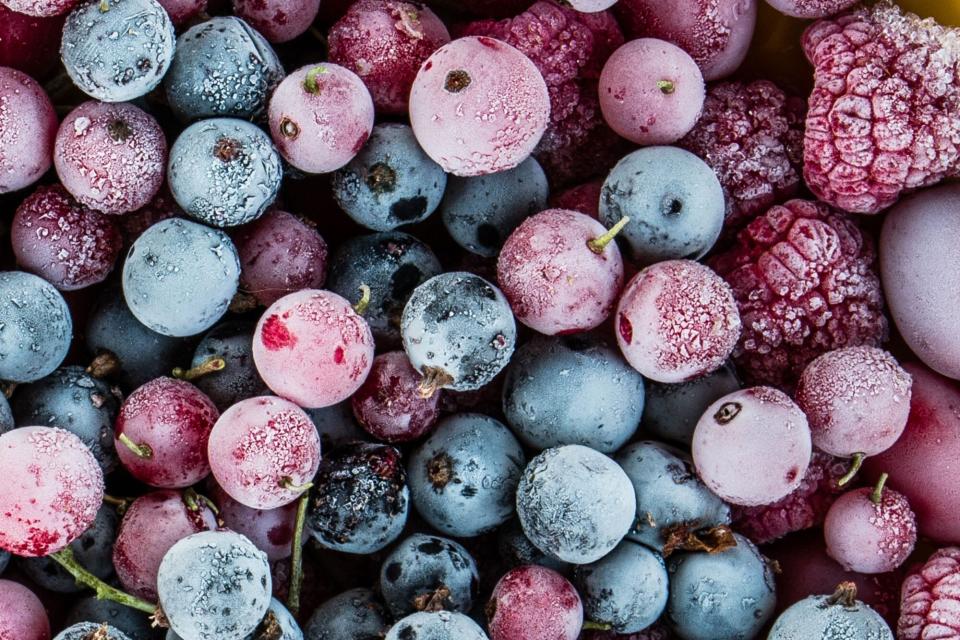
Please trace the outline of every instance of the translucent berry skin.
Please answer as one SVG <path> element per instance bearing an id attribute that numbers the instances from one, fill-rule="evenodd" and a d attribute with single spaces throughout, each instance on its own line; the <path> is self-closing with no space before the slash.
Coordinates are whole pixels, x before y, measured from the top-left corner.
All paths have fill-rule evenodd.
<path id="1" fill-rule="evenodd" d="M 430 640 L 488 640 L 481 627 L 468 616 L 460 613 L 441 611 L 435 612 L 417 612 L 402 618 L 386 632 L 385 640 L 401 640 L 412 637 Z"/>
<path id="2" fill-rule="evenodd" d="M 960 580 L 960 547 L 945 547 L 934 552 L 924 564 L 914 569 L 904 580 L 901 594 L 901 613 L 897 626 L 897 638 L 904 640 L 921 640 L 939 635 L 947 638 L 960 632 L 960 618 L 956 611 L 956 586 Z"/>
<path id="3" fill-rule="evenodd" d="M 25 586 L 9 580 L 0 580 L 0 633 L 4 637 L 19 640 L 50 640 L 50 624 L 45 610 L 42 603 L 32 591 Z"/>
<path id="4" fill-rule="evenodd" d="M 204 502 L 198 500 L 195 509 L 188 506 L 180 491 L 162 490 L 144 494 L 132 502 L 123 516 L 113 549 L 113 563 L 119 579 L 125 590 L 134 595 L 152 602 L 157 600 L 157 576 L 161 562 L 169 549 L 178 541 L 197 532 L 218 529 L 217 518 Z"/>
<path id="5" fill-rule="evenodd" d="M 164 78 L 164 88 L 169 105 L 177 117 L 184 122 L 206 118 L 228 116 L 252 119 L 260 116 L 266 110 L 269 94 L 284 76 L 283 68 L 276 54 L 265 39 L 240 18 L 228 16 L 212 18 L 190 28 L 179 37 L 171 68 Z"/>
<path id="6" fill-rule="evenodd" d="M 725 500 L 737 505 L 754 506 L 768 504 L 784 497 L 800 485 L 811 459 L 812 449 L 810 432 L 806 417 L 797 405 L 784 393 L 771 387 L 752 387 L 725 396 L 708 407 L 695 430 L 691 449 L 698 475 L 711 490 Z"/>
<path id="7" fill-rule="evenodd" d="M 11 225 L 10 237 L 13 251 L 21 267 L 42 277 L 60 290 L 69 291 L 83 288 L 103 281 L 112 270 L 122 247 L 122 238 L 114 220 L 77 202 L 61 185 L 42 186 L 25 199 L 17 209 Z"/>
<path id="8" fill-rule="evenodd" d="M 433 429 L 439 416 L 439 406 L 440 394 L 436 393 L 424 399 L 418 389 L 422 376 L 412 366 L 406 354 L 400 350 L 376 355 L 369 375 L 363 384 L 351 398 L 352 412 L 363 429 L 378 440 L 394 443 L 417 440 Z"/>
<path id="9" fill-rule="evenodd" d="M 616 312 L 617 341 L 627 361 L 648 379 L 665 383 L 678 383 L 709 373 L 722 366 L 735 347 L 741 331 L 741 322 L 730 286 L 708 267 L 689 260 L 672 260 L 654 264 L 637 274 L 626 286 Z"/>
<path id="10" fill-rule="evenodd" d="M 414 82 L 410 96 L 411 124 L 421 146 L 445 171 L 460 176 L 476 176 L 505 170 L 516 166 L 530 155 L 546 129 L 550 114 L 550 99 L 543 77 L 531 61 L 516 49 L 503 42 L 482 36 L 460 38 L 438 49 L 422 66 Z"/>
<path id="11" fill-rule="evenodd" d="M 234 244 L 226 234 L 218 230 L 186 220 L 171 218 L 153 225 L 134 242 L 126 256 L 122 276 L 124 298 L 134 316 L 149 329 L 168 336 L 180 337 L 198 334 L 210 328 L 224 315 L 238 287 L 240 270 L 239 259 Z"/>
<path id="12" fill-rule="evenodd" d="M 374 359 L 374 341 L 368 325 L 347 300 L 329 291 L 317 290 L 302 290 L 282 298 L 269 307 L 260 318 L 254 335 L 253 356 L 260 375 L 272 391 L 307 408 L 319 408 L 333 405 L 350 397 L 366 379 Z"/>
<path id="13" fill-rule="evenodd" d="M 362 0 L 354 3 L 328 33 L 329 56 L 331 61 L 356 73 L 368 88 L 377 111 L 386 114 L 398 114 L 407 112 L 410 90 L 421 64 L 438 48 L 450 42 L 450 35 L 445 25 L 430 8 L 420 4 L 398 0 Z"/>
<path id="14" fill-rule="evenodd" d="M 517 492 L 517 510 L 524 533 L 540 549 L 549 555 L 574 564 L 587 564 L 600 559 L 615 547 L 633 525 L 636 509 L 634 488 L 626 474 L 614 461 L 600 453 L 580 445 L 567 445 L 546 450 L 531 460 L 524 471 Z M 577 496 L 591 495 L 595 498 L 585 502 Z"/>
<path id="15" fill-rule="evenodd" d="M 788 16 L 807 19 L 822 18 L 844 11 L 856 4 L 856 0 L 766 0 L 768 4 L 778 11 Z"/>
<path id="16" fill-rule="evenodd" d="M 796 401 L 808 418 L 814 446 L 833 455 L 847 457 L 859 452 L 869 456 L 885 451 L 897 441 L 907 423 L 910 407 L 911 377 L 888 352 L 872 347 L 850 347 L 822 354 L 807 366 L 801 376 L 795 393 Z"/>
<path id="17" fill-rule="evenodd" d="M 161 376 L 145 384 L 128 396 L 121 406 L 115 426 L 116 441 L 115 445 L 122 464 L 135 478 L 152 486 L 163 488 L 183 488 L 194 484 L 208 475 L 210 468 L 207 458 L 207 443 L 210 432 L 219 415 L 215 405 L 191 383 Z M 135 444 L 150 446 L 150 457 L 139 457 L 119 439 L 123 434 Z"/>
<path id="18" fill-rule="evenodd" d="M 828 554 L 848 570 L 868 574 L 885 573 L 900 567 L 913 551 L 917 538 L 916 519 L 906 498 L 895 490 L 888 488 L 883 489 L 879 503 L 874 503 L 872 498 L 873 488 L 865 487 L 847 492 L 838 498 L 831 507 L 824 522 L 824 533 Z"/>
<path id="19" fill-rule="evenodd" d="M 70 13 L 64 26 L 61 48 L 61 56 L 68 74 L 76 86 L 95 99 L 107 102 L 124 102 L 144 96 L 158 86 L 173 62 L 175 38 L 173 25 L 166 11 L 156 0 L 106 0 L 106 5 L 98 0 L 86 0 Z"/>
<path id="20" fill-rule="evenodd" d="M 584 610 L 580 597 L 572 584 L 560 574 L 550 569 L 535 565 L 529 565 L 512 569 L 499 579 L 486 606 L 486 610 L 491 640 L 519 640 L 532 637 L 556 640 L 577 640 L 583 622 Z"/>
<path id="21" fill-rule="evenodd" d="M 843 347 L 863 345 L 876 346 L 886 338 L 887 327 L 879 279 L 874 268 L 875 253 L 872 240 L 851 218 L 820 203 L 792 199 L 781 206 L 775 206 L 751 222 L 738 234 L 736 242 L 730 249 L 714 257 L 711 264 L 732 287 L 743 322 L 743 330 L 735 355 L 738 370 L 750 381 L 773 385 L 792 385 L 806 364 L 822 353 Z"/>
<path id="22" fill-rule="evenodd" d="M 49 97 L 38 83 L 25 73 L 6 66 L 0 66 L 0 194 L 19 190 L 35 182 L 50 168 L 53 160 L 53 147 L 57 124 L 57 116 Z M 0 43 L 4 39 L 0 33 Z"/>
<path id="23" fill-rule="evenodd" d="M 612 312 L 623 285 L 623 263 L 617 243 L 610 242 L 597 254 L 589 243 L 608 232 L 598 221 L 576 211 L 549 209 L 526 219 L 510 236 L 504 244 L 497 262 L 498 281 L 518 321 L 538 332 L 547 335 L 567 334 L 590 330 L 602 324 Z"/>
<path id="24" fill-rule="evenodd" d="M 303 410 L 291 402 L 270 395 L 243 400 L 232 406 L 220 416 L 209 435 L 207 450 L 212 473 L 220 487 L 238 502 L 255 509 L 272 509 L 282 507 L 296 500 L 304 490 L 298 487 L 311 481 L 320 463 L 320 440 L 315 427 Z"/>
<path id="25" fill-rule="evenodd" d="M 271 136 L 284 158 L 293 166 L 307 173 L 329 173 L 342 167 L 352 160 L 363 147 L 372 132 L 374 121 L 374 106 L 369 92 L 361 79 L 349 69 L 330 63 L 320 63 L 302 67 L 290 73 L 277 87 L 270 99 L 268 117 Z"/>
<path id="26" fill-rule="evenodd" d="M 722 396 L 740 389 L 741 385 L 730 363 L 709 374 L 684 383 L 665 384 L 648 381 L 645 387 L 646 391 L 641 426 L 643 432 L 661 440 L 689 447 L 697 423 L 707 407 Z"/>
<path id="27" fill-rule="evenodd" d="M 803 33 L 802 48 L 814 67 L 814 88 L 809 98 L 804 143 L 804 176 L 808 187 L 822 201 L 854 213 L 874 214 L 895 203 L 902 192 L 928 186 L 955 175 L 960 149 L 957 140 L 960 85 L 956 81 L 956 69 L 960 56 L 955 47 L 945 45 L 956 37 L 956 32 L 931 20 L 923 21 L 892 3 L 882 3 L 814 23 Z"/>
<path id="28" fill-rule="evenodd" d="M 73 325 L 70 312 L 61 294 L 50 284 L 37 276 L 20 271 L 0 272 L 0 323 L 4 328 L 0 338 L 0 379 L 17 382 L 33 382 L 51 373 L 61 364 L 69 349 L 73 331 Z"/>
<path id="29" fill-rule="evenodd" d="M 777 618 L 768 636 L 768 640 L 801 640 L 809 638 L 858 638 L 862 640 L 894 640 L 893 634 L 886 622 L 873 608 L 857 600 L 850 605 L 844 603 L 832 602 L 830 596 L 811 596 L 792 605 Z"/>
<path id="30" fill-rule="evenodd" d="M 272 583 L 269 565 L 265 554 L 257 549 L 242 535 L 227 531 L 208 531 L 194 534 L 177 542 L 164 557 L 159 570 L 158 582 L 159 600 L 173 631 L 182 636 L 199 640 L 243 640 L 256 629 L 270 605 Z"/>
<path id="31" fill-rule="evenodd" d="M 599 208 L 599 221 L 609 228 L 626 216 L 631 219 L 620 234 L 628 257 L 641 266 L 672 259 L 698 259 L 707 253 L 719 237 L 724 219 L 724 195 L 716 175 L 708 165 L 692 154 L 679 148 L 658 146 L 640 149 L 622 158 L 606 178 L 602 187 Z"/>
<path id="32" fill-rule="evenodd" d="M 633 142 L 642 145 L 669 144 L 678 140 L 691 130 L 697 120 L 703 105 L 705 90 L 703 77 L 695 61 L 681 48 L 668 42 L 654 38 L 642 38 L 628 42 L 615 51 L 606 62 L 599 80 L 599 100 L 604 119 L 615 132 Z"/>
<path id="33" fill-rule="evenodd" d="M 960 230 L 960 187 L 950 184 L 929 189 L 903 199 L 891 209 L 885 219 L 880 239 L 880 272 L 891 316 L 904 340 L 913 352 L 929 367 L 942 374 L 955 379 L 960 378 L 960 371 L 957 328 L 951 317 L 958 301 L 956 288 L 960 282 L 960 271 L 957 267 L 958 249 L 949 239 Z"/>
<path id="34" fill-rule="evenodd" d="M 669 11 L 665 11 L 663 5 L 656 0 L 622 0 L 615 8 L 629 38 L 654 37 L 674 43 L 688 52 L 701 68 L 705 80 L 712 81 L 734 73 L 746 57 L 756 21 L 757 5 L 756 0 L 685 0 L 671 5 Z"/>
<path id="35" fill-rule="evenodd" d="M 500 290 L 479 276 L 465 272 L 448 272 L 431 278 L 416 288 L 404 308 L 401 320 L 401 330 L 404 348 L 414 368 L 425 375 L 431 370 L 440 369 L 450 380 L 444 387 L 459 391 L 476 390 L 488 384 L 508 363 L 516 344 L 516 326 L 508 303 Z"/>
<path id="36" fill-rule="evenodd" d="M 385 634 L 389 626 L 388 615 L 383 604 L 374 592 L 366 588 L 354 588 L 336 595 L 317 607 L 304 626 L 304 636 L 306 640 L 361 640 L 365 638 L 379 638 Z"/>
<path id="37" fill-rule="evenodd" d="M 320 6 L 320 0 L 232 0 L 233 13 L 246 21 L 269 41 L 273 43 L 287 42 L 306 32 L 316 17 Z"/>
<path id="38" fill-rule="evenodd" d="M 253 295 L 261 305 L 268 306 L 285 295 L 304 289 L 316 289 L 322 287 L 326 279 L 328 250 L 326 242 L 318 232 L 292 214 L 275 209 L 240 230 L 235 239 L 241 266 L 241 286 L 244 291 Z"/>
<path id="39" fill-rule="evenodd" d="M 44 78 L 48 76 L 55 65 L 59 63 L 59 50 L 62 28 L 66 16 L 50 17 L 36 17 L 17 12 L 0 3 L 0 66 L 11 67 L 19 70 L 34 78 Z"/>
<path id="40" fill-rule="evenodd" d="M 104 491 L 103 474 L 95 458 L 77 436 L 62 429 L 24 426 L 0 435 L 0 463 L 6 478 L 0 498 L 0 548 L 20 556 L 31 557 L 45 556 L 64 548 L 81 535 L 93 522 L 100 507 Z"/>
<path id="41" fill-rule="evenodd" d="M 106 632 L 105 640 L 131 640 L 131 638 L 115 627 L 99 622 L 80 622 L 64 629 L 55 636 L 53 640 L 86 640 L 91 637 L 96 637 L 92 635 L 100 631 L 101 635 Z"/>

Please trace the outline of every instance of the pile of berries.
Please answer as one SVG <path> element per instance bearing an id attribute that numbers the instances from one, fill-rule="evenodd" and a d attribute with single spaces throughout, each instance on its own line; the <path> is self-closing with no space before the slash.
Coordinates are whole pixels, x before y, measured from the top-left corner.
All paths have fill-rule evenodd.
<path id="1" fill-rule="evenodd" d="M 960 13 L 944 2 L 831 0 L 0 0 L 0 496 L 0 640 L 923 640 L 960 638 L 960 323 Z"/>

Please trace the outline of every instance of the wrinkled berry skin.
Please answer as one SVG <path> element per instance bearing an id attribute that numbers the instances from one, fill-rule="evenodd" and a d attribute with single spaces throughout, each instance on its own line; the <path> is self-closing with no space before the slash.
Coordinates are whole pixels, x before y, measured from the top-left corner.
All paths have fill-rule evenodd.
<path id="1" fill-rule="evenodd" d="M 368 588 L 355 588 L 336 595 L 317 607 L 303 628 L 304 640 L 365 640 L 382 637 L 389 626 L 387 611 L 377 595 Z"/>
<path id="2" fill-rule="evenodd" d="M 347 553 L 369 554 L 383 549 L 400 535 L 406 522 L 409 505 L 409 492 L 406 482 L 406 475 L 398 450 L 386 445 L 366 443 L 349 443 L 336 448 L 325 456 L 316 475 L 308 507 L 306 526 L 316 541 L 323 547 Z"/>
<path id="3" fill-rule="evenodd" d="M 4 328 L 0 335 L 0 379 L 15 382 L 31 382 L 44 377 L 52 372 L 61 364 L 68 352 L 73 332 L 73 326 L 70 311 L 60 293 L 50 284 L 37 276 L 19 271 L 0 272 L 0 325 Z"/>
<path id="4" fill-rule="evenodd" d="M 845 638 L 855 638 L 859 640 L 894 640 L 894 636 L 886 622 L 875 610 L 858 600 L 848 605 L 844 603 L 832 602 L 830 596 L 811 596 L 793 604 L 777 618 L 768 636 L 768 640 L 806 640 L 816 638 L 827 640 L 841 640 Z"/>
<path id="5" fill-rule="evenodd" d="M 897 625 L 897 639 L 902 640 L 925 640 L 929 638 L 939 636 L 948 638 L 960 632 L 960 617 L 956 612 L 957 586 L 960 582 L 960 547 L 946 547 L 938 550 L 930 556 L 923 565 L 916 567 L 904 580 L 901 592 L 901 613 Z"/>
<path id="6" fill-rule="evenodd" d="M 560 574 L 550 569 L 535 565 L 528 565 L 515 568 L 503 575 L 497 583 L 485 608 L 491 640 L 518 640 L 522 638 L 549 638 L 553 640 L 577 640 L 583 621 L 584 610 L 580 597 L 572 584 Z"/>

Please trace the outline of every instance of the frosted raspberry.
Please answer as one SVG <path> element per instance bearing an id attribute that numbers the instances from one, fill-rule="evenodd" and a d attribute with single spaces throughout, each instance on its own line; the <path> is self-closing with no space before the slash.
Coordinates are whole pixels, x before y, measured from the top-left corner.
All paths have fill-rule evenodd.
<path id="1" fill-rule="evenodd" d="M 897 640 L 916 640 L 937 639 L 950 640 L 960 637 L 960 547 L 947 547 L 937 551 L 920 567 L 911 572 L 903 582 L 901 593 L 901 612 L 897 627 Z"/>
<path id="2" fill-rule="evenodd" d="M 771 82 L 762 80 L 749 83 L 732 81 L 713 85 L 709 88 L 699 120 L 692 130 L 677 144 L 702 158 L 717 174 L 725 195 L 727 228 L 739 226 L 743 221 L 794 195 L 800 183 L 800 169 L 802 162 L 804 105 L 802 100 L 787 95 Z"/>
<path id="3" fill-rule="evenodd" d="M 808 362 L 822 353 L 843 347 L 863 345 L 876 346 L 886 338 L 887 327 L 879 278 L 875 270 L 875 253 L 872 239 L 863 233 L 852 218 L 821 203 L 792 199 L 781 206 L 775 206 L 749 223 L 738 235 L 734 246 L 713 259 L 712 265 L 731 285 L 738 303 L 743 324 L 741 339 L 734 355 L 741 372 L 753 381 L 777 386 L 792 384 Z"/>
<path id="4" fill-rule="evenodd" d="M 815 67 L 815 86 L 809 99 L 804 148 L 804 176 L 811 191 L 822 200 L 851 212 L 873 214 L 893 204 L 903 191 L 928 186 L 960 172 L 960 31 L 940 26 L 931 19 L 922 20 L 885 1 L 836 18 L 819 21 L 805 31 L 802 44 L 807 57 Z"/>
<path id="5" fill-rule="evenodd" d="M 766 544 L 793 532 L 815 527 L 822 523 L 829 508 L 842 491 L 836 482 L 847 472 L 848 462 L 814 449 L 810 463 L 799 487 L 782 499 L 772 504 L 755 507 L 733 507 L 734 528 L 757 544 Z"/>
<path id="6" fill-rule="evenodd" d="M 542 74 L 549 90 L 551 105 L 550 124 L 534 153 L 555 185 L 588 178 L 601 173 L 622 155 L 623 143 L 604 123 L 600 110 L 597 92 L 597 81 L 605 61 L 625 40 L 611 13 L 605 12 L 586 14 L 546 1 L 540 1 L 515 17 L 499 21 L 486 20 L 469 23 L 464 29 L 464 35 L 485 35 L 508 42 L 530 58 Z"/>

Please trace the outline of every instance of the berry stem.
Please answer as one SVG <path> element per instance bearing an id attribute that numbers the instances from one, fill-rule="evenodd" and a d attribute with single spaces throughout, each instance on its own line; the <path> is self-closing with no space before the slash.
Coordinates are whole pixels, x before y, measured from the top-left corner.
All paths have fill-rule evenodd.
<path id="1" fill-rule="evenodd" d="M 290 584 L 287 601 L 288 608 L 294 616 L 298 615 L 300 606 L 300 597 L 303 578 L 302 556 L 303 552 L 303 530 L 309 498 L 309 491 L 304 491 L 299 500 L 297 510 L 292 548 Z"/>
<path id="2" fill-rule="evenodd" d="M 612 625 L 608 623 L 594 622 L 596 621 L 587 620 L 583 622 L 581 629 L 584 630 L 588 630 L 607 631 L 611 629 Z"/>
<path id="3" fill-rule="evenodd" d="M 587 244 L 590 250 L 597 254 L 602 254 L 606 247 L 629 222 L 630 218 L 626 216 L 622 218 L 604 234 L 599 237 L 588 241 Z"/>
<path id="4" fill-rule="evenodd" d="M 885 484 L 889 476 L 888 473 L 883 472 L 880 476 L 870 497 L 871 502 L 875 504 L 880 504 L 882 500 L 882 495 Z"/>
<path id="5" fill-rule="evenodd" d="M 280 486 L 285 489 L 299 493 L 303 493 L 309 490 L 313 485 L 313 483 L 309 481 L 301 485 L 294 484 L 292 478 L 288 476 L 283 476 L 280 481 Z"/>
<path id="6" fill-rule="evenodd" d="M 104 493 L 103 502 L 115 507 L 119 515 L 123 516 L 129 507 L 133 500 L 132 498 L 121 498 L 109 495 Z"/>
<path id="7" fill-rule="evenodd" d="M 317 81 L 317 76 L 320 75 L 329 73 L 326 67 L 320 65 L 309 70 L 306 75 L 304 81 L 304 88 L 308 93 L 316 95 L 320 93 L 320 87 Z"/>
<path id="8" fill-rule="evenodd" d="M 368 308 L 371 297 L 371 290 L 369 286 L 365 284 L 361 284 L 359 288 L 361 294 L 361 298 L 357 303 L 353 305 L 353 309 L 357 314 L 362 316 Z"/>
<path id="9" fill-rule="evenodd" d="M 849 483 L 856 475 L 859 471 L 866 456 L 864 453 L 855 453 L 851 459 L 851 466 L 847 473 L 837 481 L 838 486 L 842 487 Z"/>
<path id="10" fill-rule="evenodd" d="M 833 594 L 827 599 L 827 603 L 831 605 L 839 604 L 846 607 L 853 607 L 856 601 L 857 591 L 856 584 L 850 581 L 846 581 L 839 584 Z"/>
<path id="11" fill-rule="evenodd" d="M 172 374 L 173 377 L 181 380 L 190 381 L 212 373 L 224 370 L 226 366 L 225 360 L 221 357 L 210 357 L 197 366 L 186 370 L 179 367 L 173 369 Z"/>
<path id="12" fill-rule="evenodd" d="M 138 457 L 144 459 L 151 459 L 153 456 L 152 448 L 146 444 L 139 444 L 135 442 L 125 434 L 121 433 L 116 437 L 119 441 Z"/>
<path id="13" fill-rule="evenodd" d="M 675 85 L 672 81 L 668 80 L 658 80 L 657 83 L 657 87 L 665 94 L 672 94 L 675 90 Z"/>
<path id="14" fill-rule="evenodd" d="M 121 367 L 121 363 L 118 357 L 112 352 L 108 350 L 104 350 L 96 355 L 85 371 L 94 378 L 99 379 L 107 377 L 118 371 Z"/>
<path id="15" fill-rule="evenodd" d="M 97 599 L 102 600 L 108 600 L 146 613 L 155 614 L 157 606 L 119 590 L 107 584 L 82 567 L 76 559 L 71 548 L 67 547 L 57 552 L 53 553 L 49 557 L 57 562 L 74 577 L 77 583 L 95 590 Z"/>
<path id="16" fill-rule="evenodd" d="M 418 386 L 418 391 L 421 398 L 430 398 L 441 388 L 450 384 L 454 381 L 452 377 L 447 372 L 442 369 L 434 367 L 424 367 L 422 371 L 423 376 Z"/>

